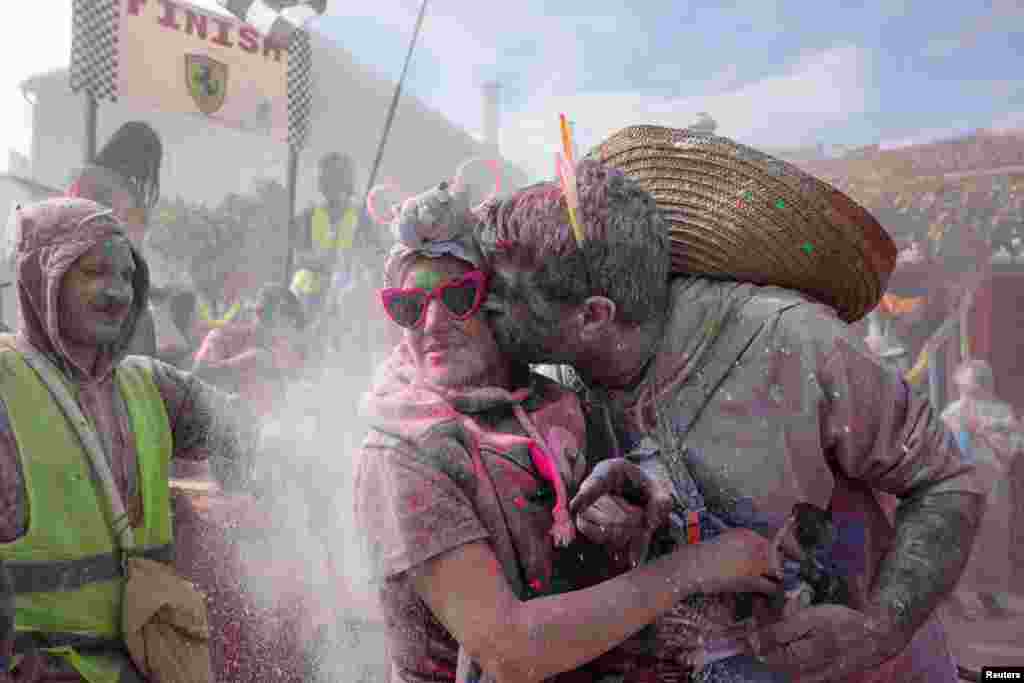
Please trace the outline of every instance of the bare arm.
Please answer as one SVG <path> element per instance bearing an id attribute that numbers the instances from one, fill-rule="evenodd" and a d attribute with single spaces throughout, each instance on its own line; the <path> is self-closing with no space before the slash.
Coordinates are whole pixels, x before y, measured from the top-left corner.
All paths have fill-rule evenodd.
<path id="1" fill-rule="evenodd" d="M 845 478 L 900 497 L 893 538 L 878 538 L 884 549 L 863 604 L 855 608 L 830 604 L 811 606 L 759 630 L 753 638 L 754 649 L 768 664 L 806 683 L 823 683 L 875 671 L 884 662 L 900 654 L 958 581 L 971 549 L 984 499 L 973 467 L 963 459 L 956 442 L 926 398 L 913 393 L 899 375 L 884 368 L 853 337 L 848 328 L 832 318 L 800 310 L 783 317 L 787 327 L 813 361 L 809 369 L 820 384 L 821 397 L 816 399 L 823 448 L 831 467 Z M 934 653 L 941 662 L 944 652 Z"/>
<path id="2" fill-rule="evenodd" d="M 222 360 L 214 361 L 204 358 L 197 358 L 193 370 L 201 378 L 209 381 L 226 377 L 233 377 L 239 372 L 251 369 L 263 369 L 270 351 L 262 348 L 252 348 L 232 357 Z"/>
<path id="3" fill-rule="evenodd" d="M 983 507 L 983 497 L 974 494 L 949 492 L 934 494 L 922 494 L 902 502 L 897 510 L 896 537 L 891 550 L 883 559 L 874 589 L 869 597 L 869 613 L 876 617 L 885 632 L 899 635 L 907 642 L 932 613 L 939 602 L 954 589 L 967 562 Z"/>
<path id="4" fill-rule="evenodd" d="M 417 592 L 473 659 L 501 681 L 540 681 L 561 672 L 573 670 L 604 654 L 672 608 L 682 598 L 696 593 L 745 592 L 773 593 L 779 585 L 761 575 L 777 572 L 777 542 L 768 541 L 749 530 L 735 529 L 712 541 L 686 547 L 640 568 L 587 589 L 522 602 L 512 593 L 488 542 L 470 542 L 432 560 L 412 574 Z"/>
<path id="5" fill-rule="evenodd" d="M 896 521 L 896 539 L 884 557 L 868 601 L 868 609 L 899 652 L 900 643 L 906 643 L 954 587 L 969 556 L 983 506 L 983 495 L 972 466 L 963 460 L 955 439 L 925 396 L 910 391 L 903 380 L 843 339 L 839 339 L 822 372 L 823 387 L 830 399 L 825 407 L 825 442 L 840 470 L 850 477 L 897 496 L 901 499 Z"/>
<path id="6" fill-rule="evenodd" d="M 270 350 L 258 347 L 250 347 L 236 354 L 237 345 L 233 345 L 228 336 L 232 333 L 222 329 L 215 329 L 208 334 L 196 356 L 192 371 L 203 380 L 217 384 L 237 378 L 239 373 L 251 370 L 262 371 L 269 370 L 273 366 Z"/>
<path id="7" fill-rule="evenodd" d="M 572 670 L 613 648 L 673 606 L 681 596 L 700 591 L 738 591 L 775 592 L 779 583 L 761 575 L 779 576 L 776 544 L 748 530 L 732 530 L 715 542 L 685 548 L 647 566 L 585 590 L 521 602 L 515 586 L 518 559 L 502 555 L 502 544 L 492 545 L 493 530 L 485 526 L 474 503 L 477 480 L 472 457 L 458 441 L 442 436 L 417 443 L 391 440 L 386 444 L 371 434 L 371 440 L 356 457 L 355 498 L 356 519 L 365 541 L 370 564 L 381 578 L 403 576 L 474 661 L 502 681 L 540 680 L 558 672 Z"/>

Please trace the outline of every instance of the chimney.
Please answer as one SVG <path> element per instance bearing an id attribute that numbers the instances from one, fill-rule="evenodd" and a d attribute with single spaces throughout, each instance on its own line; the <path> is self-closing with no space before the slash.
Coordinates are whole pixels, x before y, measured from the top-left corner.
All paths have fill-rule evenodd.
<path id="1" fill-rule="evenodd" d="M 8 154 L 8 174 L 30 179 L 32 178 L 31 166 L 31 162 L 29 158 L 14 149 L 9 149 Z"/>
<path id="2" fill-rule="evenodd" d="M 698 133 L 713 134 L 717 128 L 717 124 L 711 116 L 705 112 L 699 112 L 693 124 L 687 127 L 688 129 Z"/>
<path id="3" fill-rule="evenodd" d="M 499 99 L 500 83 L 496 81 L 489 81 L 482 86 L 483 102 L 483 122 L 484 144 L 497 155 L 500 155 L 499 142 Z"/>

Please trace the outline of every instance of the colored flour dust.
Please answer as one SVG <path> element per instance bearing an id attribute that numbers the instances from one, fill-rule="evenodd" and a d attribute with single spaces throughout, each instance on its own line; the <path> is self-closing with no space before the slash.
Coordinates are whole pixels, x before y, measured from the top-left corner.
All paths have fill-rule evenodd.
<path id="1" fill-rule="evenodd" d="M 443 277 L 441 274 L 428 270 L 421 270 L 416 273 L 414 280 L 415 287 L 431 291 L 442 281 Z"/>

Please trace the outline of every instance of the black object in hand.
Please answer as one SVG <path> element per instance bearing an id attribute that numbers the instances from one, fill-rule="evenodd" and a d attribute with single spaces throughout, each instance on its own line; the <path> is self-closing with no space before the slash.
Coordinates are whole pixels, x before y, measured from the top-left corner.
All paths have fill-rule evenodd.
<path id="1" fill-rule="evenodd" d="M 850 596 L 849 587 L 844 577 L 836 570 L 831 561 L 832 550 L 836 540 L 836 528 L 829 512 L 810 503 L 797 503 L 792 511 L 795 522 L 793 533 L 804 554 L 799 563 L 786 563 L 786 589 L 792 589 L 800 582 L 806 583 L 812 590 L 811 605 L 828 604 L 848 605 Z M 753 594 L 737 595 L 735 617 L 740 621 L 753 615 Z M 781 610 L 786 602 L 786 595 L 781 593 L 772 602 L 773 608 Z"/>
<path id="2" fill-rule="evenodd" d="M 794 534 L 805 555 L 800 564 L 800 576 L 813 590 L 812 605 L 823 604 L 848 604 L 850 596 L 849 587 L 844 577 L 837 572 L 830 562 L 831 551 L 836 541 L 836 529 L 829 512 L 809 503 L 797 503 L 792 510 L 796 521 Z"/>

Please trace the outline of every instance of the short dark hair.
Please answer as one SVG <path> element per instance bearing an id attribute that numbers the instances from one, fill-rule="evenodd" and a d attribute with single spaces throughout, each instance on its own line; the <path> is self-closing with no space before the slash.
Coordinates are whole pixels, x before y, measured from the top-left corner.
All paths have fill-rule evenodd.
<path id="1" fill-rule="evenodd" d="M 350 157 L 340 152 L 335 151 L 324 154 L 318 162 L 321 169 L 330 165 L 334 165 L 351 173 L 353 169 L 353 163 Z"/>
<path id="2" fill-rule="evenodd" d="M 158 135 L 154 129 L 144 122 L 132 121 L 124 124 L 114 133 L 95 158 L 93 164 L 115 171 L 124 177 L 132 186 L 138 195 L 144 208 L 151 209 L 156 205 L 160 196 L 160 169 L 162 162 L 162 144 Z"/>
<path id="3" fill-rule="evenodd" d="M 521 189 L 506 199 L 492 201 L 483 207 L 479 237 L 485 253 L 500 250 L 503 243 L 514 245 L 517 255 L 534 267 L 532 282 L 547 299 L 580 304 L 589 296 L 604 296 L 615 302 L 621 322 L 639 324 L 660 315 L 667 309 L 669 276 L 671 263 L 667 225 L 653 198 L 637 183 L 618 170 L 591 160 L 582 160 L 576 167 L 579 207 L 577 217 L 585 237 L 581 246 L 577 244 L 570 223 L 566 200 L 559 183 L 543 182 Z"/>

